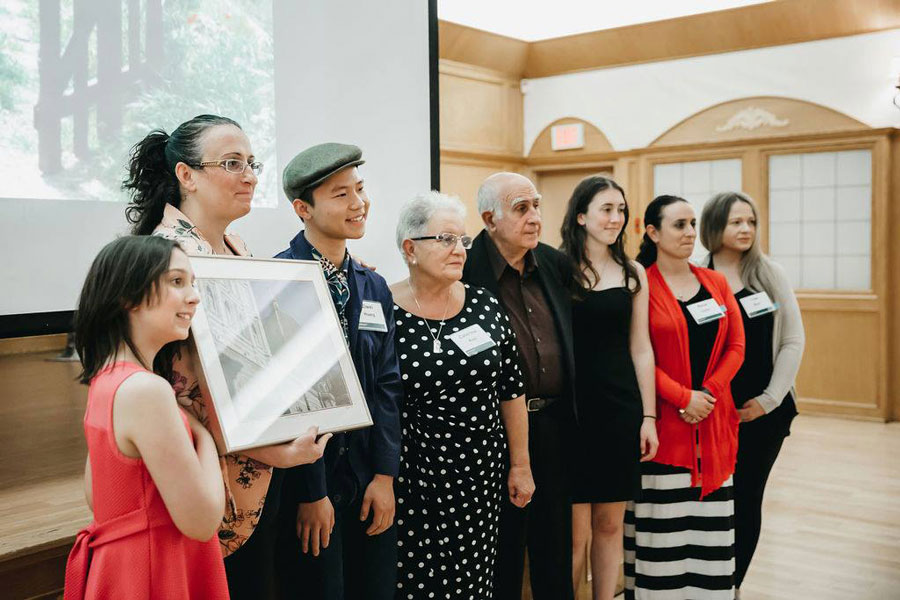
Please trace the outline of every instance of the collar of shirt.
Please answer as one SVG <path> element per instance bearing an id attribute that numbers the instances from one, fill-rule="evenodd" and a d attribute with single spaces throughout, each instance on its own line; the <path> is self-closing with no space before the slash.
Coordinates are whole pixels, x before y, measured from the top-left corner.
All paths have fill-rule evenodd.
<path id="1" fill-rule="evenodd" d="M 508 263 L 505 257 L 502 255 L 491 237 L 485 233 L 485 239 L 488 257 L 492 270 L 496 279 L 499 280 L 507 268 L 519 275 L 518 271 Z M 533 250 L 528 250 L 524 257 L 524 276 L 528 276 L 534 272 L 538 267 L 537 259 Z"/>
<path id="2" fill-rule="evenodd" d="M 177 241 L 188 255 L 213 255 L 214 253 L 211 245 L 188 217 L 177 208 L 170 204 L 166 204 L 161 221 L 154 230 L 153 234 Z M 227 245 L 237 256 L 250 256 L 250 252 L 242 239 L 235 234 L 226 233 L 224 238 Z"/>

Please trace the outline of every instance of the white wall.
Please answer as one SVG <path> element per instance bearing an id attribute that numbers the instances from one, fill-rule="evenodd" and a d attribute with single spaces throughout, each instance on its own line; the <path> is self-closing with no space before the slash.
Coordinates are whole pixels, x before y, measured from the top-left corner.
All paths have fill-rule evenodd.
<path id="1" fill-rule="evenodd" d="M 373 201 L 366 238 L 350 248 L 376 267 L 391 282 L 405 271 L 392 241 L 398 207 L 415 194 L 430 188 L 430 140 L 427 2 L 396 0 L 361 2 L 350 0 L 274 0 L 274 26 L 276 135 L 277 164 L 266 164 L 266 168 L 280 171 L 297 152 L 318 142 L 339 141 L 360 145 L 368 162 L 360 168 Z M 123 202 L 3 198 L 6 188 L 0 181 L 0 283 L 0 315 L 72 310 L 87 270 L 98 249 L 127 229 Z M 255 255 L 267 257 L 285 248 L 302 225 L 281 192 L 278 208 L 257 208 L 230 228 L 243 236 Z M 252 126 L 246 129 L 253 144 Z"/>
<path id="2" fill-rule="evenodd" d="M 817 103 L 844 113 L 873 127 L 900 127 L 900 111 L 892 103 L 898 73 L 891 74 L 892 59 L 900 56 L 900 29 L 875 33 L 753 50 L 600 70 L 529 80 L 525 86 L 524 109 L 524 153 L 528 153 L 538 134 L 555 119 L 570 116 L 586 119 L 602 130 L 616 151 L 645 147 L 665 131 L 682 120 L 712 105 L 749 96 L 784 96 Z"/>
<path id="3" fill-rule="evenodd" d="M 283 64 L 276 63 L 276 114 L 279 172 L 296 153 L 316 143 L 334 141 L 361 146 L 366 163 L 359 168 L 372 203 L 364 239 L 350 244 L 350 251 L 374 266 L 390 283 L 407 275 L 393 239 L 399 207 L 416 194 L 430 189 L 430 130 L 427 2 L 398 0 L 363 2 L 356 0 L 321 0 L 297 2 L 275 1 L 275 44 L 290 44 L 295 48 Z M 283 212 L 291 225 L 279 229 L 299 230 L 301 222 L 285 203 Z M 270 247 L 265 235 L 259 240 L 247 239 L 254 252 Z M 285 248 L 292 235 L 282 238 L 278 245 Z M 234 229 L 241 232 L 242 224 L 237 222 Z"/>

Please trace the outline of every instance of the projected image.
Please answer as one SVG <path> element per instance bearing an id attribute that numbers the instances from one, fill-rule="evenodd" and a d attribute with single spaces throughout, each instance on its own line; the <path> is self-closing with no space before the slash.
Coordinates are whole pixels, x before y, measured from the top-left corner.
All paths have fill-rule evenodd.
<path id="1" fill-rule="evenodd" d="M 304 326 L 323 316 L 313 309 L 318 306 L 313 282 L 221 279 L 200 279 L 198 285 L 231 398 L 243 397 L 240 392 L 265 370 L 280 352 L 289 352 L 287 345 L 301 333 Z M 340 364 L 336 360 L 311 387 L 301 382 L 300 371 L 295 375 L 289 371 L 280 386 L 292 392 L 291 404 L 282 414 L 291 415 L 350 405 L 352 401 L 342 375 Z M 301 364 L 294 369 L 304 369 Z"/>
<path id="2" fill-rule="evenodd" d="M 272 0 L 247 0 L 225 3 L 209 0 L 178 1 L 148 0 L 7 0 L 0 4 L 0 93 L 0 177 L 3 197 L 18 198 L 126 201 L 127 197 L 121 190 L 130 147 L 155 127 L 170 130 L 199 113 L 226 115 L 240 123 L 250 139 L 257 160 L 266 164 L 255 193 L 254 206 L 277 206 L 275 150 L 274 61 L 272 26 Z"/>

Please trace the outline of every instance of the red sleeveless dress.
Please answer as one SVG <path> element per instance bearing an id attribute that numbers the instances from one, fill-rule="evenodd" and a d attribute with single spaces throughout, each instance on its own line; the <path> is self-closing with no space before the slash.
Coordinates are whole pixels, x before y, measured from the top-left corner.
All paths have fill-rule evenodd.
<path id="1" fill-rule="evenodd" d="M 216 537 L 204 542 L 195 541 L 181 533 L 173 522 L 143 460 L 122 455 L 114 438 L 112 413 L 114 396 L 122 382 L 134 373 L 146 370 L 136 364 L 119 362 L 99 372 L 91 382 L 84 422 L 85 433 L 91 460 L 94 521 L 78 534 L 66 567 L 65 600 L 113 598 L 130 600 L 153 599 L 228 599 L 228 591 L 222 555 Z M 191 434 L 187 419 L 182 414 L 186 430 Z"/>

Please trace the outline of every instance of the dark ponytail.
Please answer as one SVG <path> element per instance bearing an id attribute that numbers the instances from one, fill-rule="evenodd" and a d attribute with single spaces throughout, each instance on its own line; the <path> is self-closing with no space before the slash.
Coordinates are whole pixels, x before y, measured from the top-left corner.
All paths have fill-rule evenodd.
<path id="1" fill-rule="evenodd" d="M 657 258 L 657 246 L 646 232 L 646 227 L 652 225 L 658 230 L 661 224 L 662 212 L 665 207 L 676 202 L 688 202 L 680 197 L 672 195 L 659 195 L 646 208 L 644 216 L 644 222 L 645 232 L 642 239 L 636 260 L 646 268 L 656 262 Z"/>
<path id="2" fill-rule="evenodd" d="M 221 125 L 231 125 L 240 128 L 239 124 L 232 119 L 215 115 L 200 115 L 179 125 L 170 135 L 160 129 L 153 130 L 130 150 L 129 173 L 122 186 L 131 196 L 131 201 L 126 209 L 126 218 L 132 225 L 132 233 L 136 235 L 150 235 L 161 220 L 166 203 L 180 208 L 181 192 L 174 168 L 180 162 L 193 166 L 202 161 L 201 136 L 210 128 Z"/>

